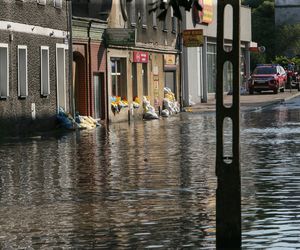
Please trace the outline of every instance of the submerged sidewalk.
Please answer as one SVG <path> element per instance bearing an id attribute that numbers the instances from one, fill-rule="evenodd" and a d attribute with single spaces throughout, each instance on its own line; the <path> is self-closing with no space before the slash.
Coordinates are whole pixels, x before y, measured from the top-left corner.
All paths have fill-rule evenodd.
<path id="1" fill-rule="evenodd" d="M 245 95 L 240 95 L 240 110 L 251 109 L 255 109 L 264 107 L 275 104 L 284 102 L 295 97 L 300 96 L 300 92 L 296 89 L 291 89 L 293 90 L 286 89 L 285 92 L 280 92 L 277 94 L 273 94 L 272 92 L 256 93 L 252 95 L 247 94 Z M 187 111 L 196 112 L 212 112 L 216 110 L 216 102 L 215 97 L 210 97 L 207 103 L 199 103 L 191 107 L 186 108 Z M 232 103 L 232 95 L 224 95 L 224 104 L 228 104 Z"/>

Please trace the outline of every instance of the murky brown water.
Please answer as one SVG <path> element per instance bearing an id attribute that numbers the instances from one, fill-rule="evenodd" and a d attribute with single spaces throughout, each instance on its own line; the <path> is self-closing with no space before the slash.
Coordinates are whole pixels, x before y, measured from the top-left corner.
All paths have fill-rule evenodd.
<path id="1" fill-rule="evenodd" d="M 0 145 L 0 248 L 5 249 L 142 249 L 148 248 L 171 249 L 202 249 L 215 248 L 215 197 L 216 179 L 214 174 L 215 160 L 215 118 L 213 113 L 207 114 L 185 113 L 166 119 L 128 124 L 118 124 L 111 126 L 109 131 L 102 128 L 57 136 L 4 140 Z M 241 125 L 243 228 L 243 245 L 244 249 L 296 248 L 300 247 L 300 159 L 300 113 L 299 106 L 295 104 L 286 104 L 277 108 L 255 112 L 243 112 Z"/>

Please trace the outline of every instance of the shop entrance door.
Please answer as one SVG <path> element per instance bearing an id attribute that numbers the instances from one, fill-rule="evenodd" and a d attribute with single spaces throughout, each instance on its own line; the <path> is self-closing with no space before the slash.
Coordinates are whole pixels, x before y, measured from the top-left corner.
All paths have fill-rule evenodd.
<path id="1" fill-rule="evenodd" d="M 165 87 L 167 87 L 171 89 L 171 90 L 175 95 L 176 98 L 176 84 L 175 71 L 168 71 L 170 72 L 165 72 Z"/>
<path id="2" fill-rule="evenodd" d="M 104 88 L 104 73 L 100 73 L 98 74 L 94 74 L 94 79 L 93 77 L 94 85 L 94 100 L 95 118 L 98 119 L 104 119 L 105 113 L 105 108 L 104 110 L 105 105 Z"/>

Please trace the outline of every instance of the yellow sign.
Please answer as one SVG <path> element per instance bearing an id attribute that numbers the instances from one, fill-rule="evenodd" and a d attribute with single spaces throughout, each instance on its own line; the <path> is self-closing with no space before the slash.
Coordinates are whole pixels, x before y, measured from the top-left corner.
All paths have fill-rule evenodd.
<path id="1" fill-rule="evenodd" d="M 186 47 L 198 47 L 203 45 L 203 30 L 201 29 L 193 29 L 189 30 L 184 30 L 182 34 L 183 36 L 183 45 Z"/>
<path id="2" fill-rule="evenodd" d="M 166 54 L 165 56 L 164 54 L 164 64 L 167 65 L 174 65 L 176 64 L 175 55 Z"/>

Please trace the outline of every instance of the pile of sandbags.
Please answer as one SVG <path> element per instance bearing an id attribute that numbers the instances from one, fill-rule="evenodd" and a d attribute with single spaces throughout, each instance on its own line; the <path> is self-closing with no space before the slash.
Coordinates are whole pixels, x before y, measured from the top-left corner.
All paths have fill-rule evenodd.
<path id="1" fill-rule="evenodd" d="M 83 129 L 91 129 L 95 128 L 100 125 L 95 119 L 90 116 L 82 116 L 77 113 L 75 117 L 75 120 L 78 125 L 78 128 Z"/>
<path id="2" fill-rule="evenodd" d="M 178 102 L 176 101 L 174 93 L 170 90 L 170 88 L 165 87 L 164 90 L 163 108 L 161 115 L 166 117 L 170 115 L 179 113 L 180 111 L 180 107 Z"/>
<path id="3" fill-rule="evenodd" d="M 155 119 L 159 119 L 158 115 L 157 115 L 153 106 L 151 106 L 150 102 L 145 95 L 144 97 L 143 95 L 143 103 L 144 113 L 143 115 L 144 119 L 148 120 Z"/>

